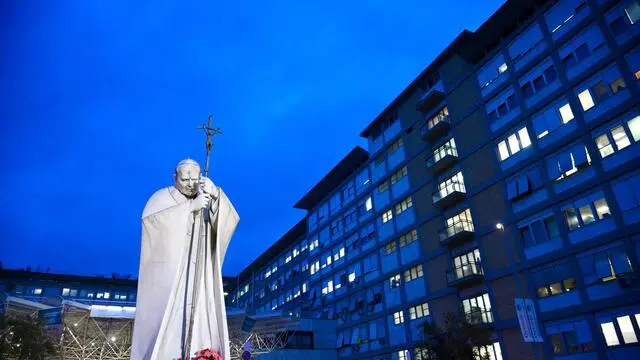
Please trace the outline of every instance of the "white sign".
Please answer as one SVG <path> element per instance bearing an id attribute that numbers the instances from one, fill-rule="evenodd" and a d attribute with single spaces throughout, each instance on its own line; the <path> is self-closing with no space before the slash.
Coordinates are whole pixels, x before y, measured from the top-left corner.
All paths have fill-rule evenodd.
<path id="1" fill-rule="evenodd" d="M 539 330 L 537 318 L 533 301 L 530 299 L 525 299 L 515 298 L 515 306 L 518 319 L 520 325 L 521 333 L 525 342 L 543 342 L 543 339 Z"/>

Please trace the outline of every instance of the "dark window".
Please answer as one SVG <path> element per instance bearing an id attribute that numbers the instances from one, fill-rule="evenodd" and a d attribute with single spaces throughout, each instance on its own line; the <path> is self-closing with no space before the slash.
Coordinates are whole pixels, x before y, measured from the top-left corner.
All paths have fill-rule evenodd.
<path id="1" fill-rule="evenodd" d="M 487 115 L 489 115 L 489 119 L 493 121 L 498 119 L 498 117 L 497 110 L 495 110 L 491 112 Z"/>
<path id="2" fill-rule="evenodd" d="M 557 78 L 557 74 L 554 66 L 551 66 L 544 71 L 545 78 L 547 83 L 550 83 L 556 80 Z"/>
<path id="3" fill-rule="evenodd" d="M 604 82 L 600 81 L 592 87 L 596 100 L 601 101 L 605 99 L 609 94 L 607 87 Z"/>
<path id="4" fill-rule="evenodd" d="M 522 228 L 521 227 L 520 231 L 524 244 L 525 247 L 530 247 L 534 245 L 535 245 L 534 239 L 533 239 L 530 228 L 527 226 Z"/>
<path id="5" fill-rule="evenodd" d="M 537 92 L 541 91 L 546 85 L 544 78 L 543 79 L 542 75 L 533 80 L 533 84 L 536 91 Z"/>
<path id="6" fill-rule="evenodd" d="M 517 107 L 517 103 L 516 99 L 514 95 L 510 95 L 507 99 L 507 101 L 506 101 L 510 109 L 513 109 Z"/>
<path id="7" fill-rule="evenodd" d="M 590 55 L 590 51 L 587 45 L 585 44 L 581 44 L 575 51 L 576 56 L 578 60 L 578 61 L 582 61 L 589 57 Z"/>
<path id="8" fill-rule="evenodd" d="M 623 33 L 630 27 L 629 23 L 621 16 L 614 20 L 610 25 L 611 29 L 615 36 L 621 35 Z"/>
<path id="9" fill-rule="evenodd" d="M 526 82 L 522 87 L 523 94 L 525 98 L 528 98 L 534 95 L 533 87 L 532 86 L 530 82 Z"/>
<path id="10" fill-rule="evenodd" d="M 533 223 L 532 222 L 531 226 L 536 243 L 541 243 L 546 241 L 549 240 L 542 221 L 537 221 Z"/>
<path id="11" fill-rule="evenodd" d="M 626 89 L 626 85 L 622 77 L 619 78 L 610 83 L 610 86 L 613 93 L 615 94 L 621 89 Z"/>
<path id="12" fill-rule="evenodd" d="M 559 355 L 566 354 L 566 351 L 564 346 L 564 342 L 562 338 L 561 334 L 552 334 L 551 336 L 551 340 L 553 351 L 555 355 Z"/>
<path id="13" fill-rule="evenodd" d="M 565 65 L 566 68 L 569 69 L 573 67 L 577 62 L 572 52 L 564 58 L 562 60 Z"/>
<path id="14" fill-rule="evenodd" d="M 500 105 L 497 110 L 500 116 L 504 116 L 505 115 L 508 113 L 508 109 L 506 104 L 504 103 Z"/>
<path id="15" fill-rule="evenodd" d="M 553 238 L 559 236 L 559 232 L 556 220 L 553 216 L 544 219 L 545 227 L 549 238 Z"/>
<path id="16" fill-rule="evenodd" d="M 577 339 L 577 337 L 575 331 L 571 331 L 567 332 L 563 332 L 562 334 L 566 341 L 567 349 L 568 347 L 568 352 L 572 354 L 575 353 L 581 352 L 581 347 Z"/>

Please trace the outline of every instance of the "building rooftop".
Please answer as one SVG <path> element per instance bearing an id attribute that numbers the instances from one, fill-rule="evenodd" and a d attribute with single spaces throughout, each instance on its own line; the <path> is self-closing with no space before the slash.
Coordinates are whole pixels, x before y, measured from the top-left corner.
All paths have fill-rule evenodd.
<path id="1" fill-rule="evenodd" d="M 507 37 L 533 13 L 535 9 L 549 0 L 520 0 L 518 1 L 507 1 L 486 21 L 475 31 L 463 30 L 420 74 L 360 133 L 360 137 L 368 137 L 373 129 L 403 102 L 411 94 L 418 88 L 426 77 L 438 71 L 439 67 L 453 54 L 457 54 L 471 64 L 475 64 L 496 47 L 503 39 Z"/>
<path id="2" fill-rule="evenodd" d="M 363 164 L 369 159 L 369 153 L 360 146 L 357 146 L 347 155 L 332 169 L 302 198 L 294 205 L 294 208 L 306 210 L 311 210 L 327 196 L 332 191 L 337 187 L 348 177 L 352 174 Z"/>
<path id="3" fill-rule="evenodd" d="M 116 276 L 109 277 L 60 274 L 28 271 L 24 270 L 17 270 L 5 269 L 0 271 L 0 279 L 21 280 L 28 280 L 51 281 L 69 283 L 92 284 L 127 286 L 137 286 L 137 279 L 130 279 L 120 278 Z"/>
<path id="4" fill-rule="evenodd" d="M 250 264 L 238 275 L 238 283 L 241 284 L 252 278 L 253 273 L 258 271 L 271 262 L 275 260 L 290 246 L 297 240 L 305 235 L 307 230 L 306 216 L 290 229 L 279 239 Z M 236 287 L 229 285 L 231 291 Z"/>

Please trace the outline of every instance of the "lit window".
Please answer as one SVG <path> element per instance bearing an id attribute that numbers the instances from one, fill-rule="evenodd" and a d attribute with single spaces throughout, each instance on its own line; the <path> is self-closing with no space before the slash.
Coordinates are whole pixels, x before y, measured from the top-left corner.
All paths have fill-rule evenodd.
<path id="1" fill-rule="evenodd" d="M 310 275 L 314 275 L 316 273 L 320 270 L 320 263 L 317 259 L 317 261 L 313 262 L 310 267 Z"/>
<path id="2" fill-rule="evenodd" d="M 390 155 L 394 153 L 403 146 L 403 142 L 402 138 L 399 138 L 399 139 L 390 145 L 387 151 L 388 155 Z"/>
<path id="3" fill-rule="evenodd" d="M 412 207 L 412 198 L 410 197 L 408 197 L 398 204 L 395 205 L 395 211 L 396 215 L 398 215 L 410 208 Z"/>
<path id="4" fill-rule="evenodd" d="M 69 288 L 63 288 L 62 292 L 62 296 L 69 296 L 70 290 Z"/>
<path id="5" fill-rule="evenodd" d="M 418 265 L 410 269 L 404 271 L 404 276 L 405 282 L 409 282 L 418 278 L 421 278 L 423 275 L 423 270 L 422 265 Z"/>
<path id="6" fill-rule="evenodd" d="M 462 300 L 463 309 L 468 321 L 473 324 L 486 323 L 493 323 L 493 316 L 491 310 L 491 306 L 488 295 L 486 292 L 485 294 L 475 297 Z"/>
<path id="7" fill-rule="evenodd" d="M 622 336 L 624 344 L 637 343 L 638 341 L 632 323 L 630 316 L 625 316 L 617 317 L 616 319 L 621 331 Z"/>
<path id="8" fill-rule="evenodd" d="M 401 350 L 397 352 L 398 360 L 410 360 L 409 350 Z"/>
<path id="9" fill-rule="evenodd" d="M 439 183 L 438 187 L 439 191 L 434 195 L 434 201 L 441 199 L 454 192 L 467 192 L 464 183 L 464 177 L 460 171 L 451 177 Z"/>
<path id="10" fill-rule="evenodd" d="M 600 220 L 611 215 L 606 199 L 603 197 L 591 201 L 584 205 L 580 206 L 577 208 L 572 204 L 563 207 L 563 213 L 570 231 Z M 598 217 L 594 216 L 594 209 Z"/>
<path id="11" fill-rule="evenodd" d="M 428 166 L 431 166 L 439 161 L 449 155 L 457 157 L 457 148 L 455 144 L 455 140 L 452 138 L 445 143 L 437 149 L 433 151 L 433 157 L 429 158 Z"/>
<path id="12" fill-rule="evenodd" d="M 416 240 L 417 240 L 417 230 L 414 229 L 401 236 L 400 237 L 399 239 L 400 247 L 404 247 L 412 243 Z"/>
<path id="13" fill-rule="evenodd" d="M 38 288 L 34 289 L 34 295 L 41 295 L 42 293 L 42 288 Z"/>
<path id="14" fill-rule="evenodd" d="M 634 141 L 640 141 L 640 116 L 637 116 L 627 122 L 628 126 Z"/>
<path id="15" fill-rule="evenodd" d="M 388 222 L 389 221 L 393 218 L 393 214 L 391 209 L 388 210 L 382 214 L 382 222 L 383 224 Z"/>
<path id="16" fill-rule="evenodd" d="M 388 185 L 387 181 L 385 181 L 378 185 L 378 192 L 381 193 L 382 193 L 387 190 L 388 186 Z"/>
<path id="17" fill-rule="evenodd" d="M 434 116 L 427 121 L 427 126 L 429 130 L 442 121 L 444 121 L 448 120 L 449 116 L 448 108 L 446 106 L 442 109 Z"/>
<path id="18" fill-rule="evenodd" d="M 566 279 L 561 282 L 557 282 L 546 285 L 537 289 L 537 293 L 538 297 L 542 298 L 554 295 L 563 294 L 561 293 L 573 291 L 576 287 L 576 282 L 575 278 L 571 277 Z"/>
<path id="19" fill-rule="evenodd" d="M 531 144 L 530 138 L 526 127 L 523 127 L 515 133 L 508 136 L 506 140 L 501 141 L 498 145 L 498 150 L 501 162 L 509 157 L 514 155 L 522 149 L 529 147 Z"/>
<path id="20" fill-rule="evenodd" d="M 410 318 L 412 320 L 418 319 L 424 317 L 429 316 L 429 308 L 428 303 L 425 303 L 415 306 L 409 308 Z"/>
<path id="21" fill-rule="evenodd" d="M 396 245 L 395 241 L 391 241 L 385 245 L 385 255 L 389 255 L 395 252 L 396 250 Z"/>
<path id="22" fill-rule="evenodd" d="M 394 324 L 395 325 L 397 325 L 403 323 L 404 321 L 403 311 L 398 311 L 393 314 Z"/>
<path id="23" fill-rule="evenodd" d="M 391 177 L 391 183 L 392 185 L 396 183 L 406 176 L 407 176 L 407 168 L 405 165 L 404 167 L 394 173 Z"/>
<path id="24" fill-rule="evenodd" d="M 475 347 L 473 348 L 474 360 L 484 360 L 488 359 L 493 360 L 503 360 L 501 349 L 499 342 L 495 342 L 492 344 L 483 346 Z"/>
<path id="25" fill-rule="evenodd" d="M 506 70 L 507 72 L 508 67 L 506 63 L 501 64 L 498 68 L 499 75 L 500 74 L 501 74 L 505 72 Z"/>
<path id="26" fill-rule="evenodd" d="M 595 104 L 592 97 L 590 92 L 589 89 L 587 89 L 583 91 L 578 95 L 578 98 L 581 104 L 584 111 L 586 111 L 590 109 L 595 106 Z"/>
<path id="27" fill-rule="evenodd" d="M 397 274 L 389 278 L 389 284 L 390 288 L 396 288 L 400 286 L 400 274 Z"/>
<path id="28" fill-rule="evenodd" d="M 620 343 L 617 335 L 615 329 L 614 323 L 612 322 L 609 322 L 601 324 L 601 327 L 606 343 L 608 347 L 620 345 Z"/>
<path id="29" fill-rule="evenodd" d="M 572 111 L 571 107 L 568 103 L 563 106 L 559 108 L 560 113 L 562 120 L 563 123 L 567 123 L 573 119 L 574 119 L 574 115 Z"/>
<path id="30" fill-rule="evenodd" d="M 446 219 L 446 226 L 447 224 L 446 233 L 449 238 L 450 237 L 459 233 L 463 231 L 473 232 L 474 230 L 471 214 L 469 209 L 466 209 L 461 212 L 451 217 Z"/>

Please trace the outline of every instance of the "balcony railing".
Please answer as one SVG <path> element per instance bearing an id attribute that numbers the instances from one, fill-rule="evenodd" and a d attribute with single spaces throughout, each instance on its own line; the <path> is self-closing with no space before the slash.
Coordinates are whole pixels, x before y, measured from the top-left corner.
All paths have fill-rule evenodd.
<path id="1" fill-rule="evenodd" d="M 464 197 L 466 193 L 466 189 L 464 183 L 460 183 L 456 182 L 447 185 L 432 195 L 433 203 L 434 205 L 443 206 L 449 206 L 456 202 Z"/>
<path id="2" fill-rule="evenodd" d="M 440 81 L 437 83 L 423 94 L 416 107 L 420 112 L 425 112 L 432 108 L 444 100 L 443 83 Z"/>
<path id="3" fill-rule="evenodd" d="M 426 165 L 427 167 L 433 169 L 431 170 L 435 172 L 439 172 L 445 169 L 452 164 L 458 158 L 457 147 L 445 146 L 438 149 L 434 153 L 434 155 L 427 160 Z"/>
<path id="4" fill-rule="evenodd" d="M 465 316 L 468 322 L 475 325 L 489 324 L 493 324 L 494 320 L 492 312 L 490 309 L 472 308 L 470 312 L 465 312 Z"/>
<path id="5" fill-rule="evenodd" d="M 450 119 L 449 115 L 439 115 L 429 120 L 422 128 L 421 131 L 421 135 L 424 141 L 432 141 L 436 139 L 445 133 L 450 129 Z"/>
<path id="6" fill-rule="evenodd" d="M 444 229 L 439 232 L 440 242 L 445 245 L 449 244 L 454 245 L 460 240 L 466 239 L 467 237 L 471 237 L 474 233 L 474 229 L 472 221 L 468 220 L 460 220 L 449 225 Z"/>
<path id="7" fill-rule="evenodd" d="M 449 285 L 459 285 L 476 280 L 482 279 L 484 275 L 482 267 L 480 262 L 472 262 L 456 267 L 452 270 L 446 271 L 447 281 Z"/>

